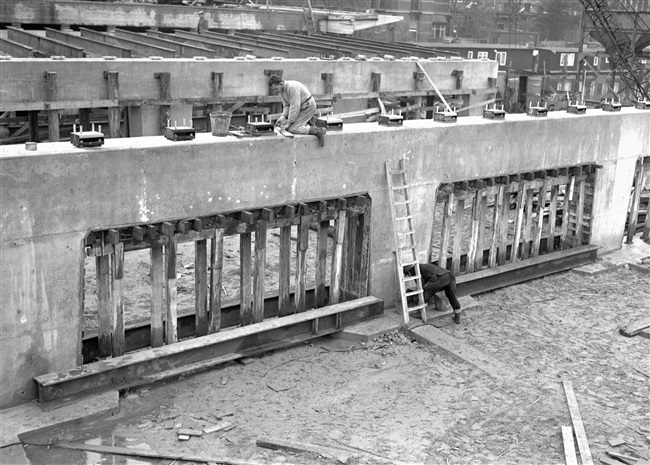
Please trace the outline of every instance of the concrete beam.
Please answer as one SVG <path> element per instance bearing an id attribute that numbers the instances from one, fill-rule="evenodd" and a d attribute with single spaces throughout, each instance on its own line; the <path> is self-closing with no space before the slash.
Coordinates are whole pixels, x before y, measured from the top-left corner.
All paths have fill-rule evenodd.
<path id="1" fill-rule="evenodd" d="M 158 37 L 140 33 L 136 33 L 120 29 L 116 29 L 114 36 L 135 41 L 139 41 L 147 44 L 161 47 L 174 49 L 176 57 L 189 58 L 196 56 L 202 56 L 210 58 L 220 57 L 216 55 L 213 50 L 205 47 L 198 47 L 177 42 L 168 38 Z"/>
<path id="2" fill-rule="evenodd" d="M 544 120 L 521 114 L 507 115 L 504 122 L 468 116 L 451 125 L 429 120 L 407 120 L 402 127 L 385 127 L 370 123 L 351 124 L 328 134 L 323 149 L 312 136 L 248 138 L 216 137 L 203 132 L 192 141 L 174 143 L 161 136 L 106 140 L 102 147 L 82 149 L 65 142 L 39 144 L 36 153 L 18 145 L 0 146 L 0 257 L 0 309 L 0 360 L 1 374 L 0 407 L 32 400 L 36 394 L 32 376 L 72 368 L 81 362 L 81 343 L 84 237 L 92 230 L 172 220 L 194 217 L 366 193 L 372 198 L 370 293 L 385 300 L 390 308 L 397 292 L 391 235 L 392 231 L 388 194 L 385 181 L 385 161 L 407 157 L 419 258 L 425 260 L 433 222 L 432 202 L 440 183 L 497 177 L 591 163 L 602 165 L 597 175 L 592 213 L 592 243 L 601 247 L 600 252 L 615 250 L 621 246 L 634 170 L 639 156 L 650 156 L 650 112 L 625 107 L 617 114 L 591 109 L 584 116 L 552 111 Z M 55 69 L 60 92 L 65 92 L 66 70 L 63 65 Z M 43 71 L 62 63 L 43 59 L 48 68 L 41 68 L 40 83 L 33 91 L 43 88 Z M 101 74 L 97 63 L 110 64 L 114 61 L 96 61 L 88 73 Z M 130 91 L 121 79 L 126 66 L 120 70 L 120 93 Z M 9 83 L 16 78 L 3 67 L 13 61 L 1 62 Z M 308 67 L 309 61 L 296 61 Z"/>
<path id="3" fill-rule="evenodd" d="M 175 58 L 175 50 L 170 48 L 153 45 L 140 41 L 123 38 L 108 34 L 95 31 L 85 28 L 80 28 L 82 37 L 91 39 L 120 47 L 130 48 L 134 57 L 146 57 L 157 56 L 165 58 Z"/>
<path id="4" fill-rule="evenodd" d="M 5 39 L 0 37 L 0 51 L 4 55 L 20 58 L 30 58 L 37 57 L 38 55 L 35 49 L 31 47 L 26 46 L 21 42 Z"/>
<path id="5" fill-rule="evenodd" d="M 44 97 L 41 90 L 44 72 L 57 72 L 60 90 L 58 103 L 53 102 L 52 108 L 87 108 L 107 106 L 105 93 L 105 83 L 99 70 L 120 73 L 120 101 L 148 104 L 159 99 L 158 87 L 153 77 L 154 73 L 169 72 L 171 76 L 171 94 L 173 99 L 189 99 L 185 104 L 210 102 L 214 98 L 212 72 L 223 72 L 223 86 L 221 98 L 234 100 L 240 98 L 257 100 L 261 97 L 277 102 L 279 98 L 269 96 L 266 69 L 282 69 L 285 77 L 303 82 L 317 98 L 325 93 L 326 84 L 321 78 L 322 73 L 333 73 L 334 92 L 360 99 L 366 98 L 371 88 L 372 73 L 382 73 L 382 92 L 408 95 L 416 91 L 413 73 L 418 70 L 415 62 L 410 60 L 382 61 L 283 59 L 267 59 L 245 60 L 223 59 L 194 60 L 190 59 L 158 60 L 145 59 L 115 60 L 94 59 L 53 61 L 22 59 L 1 61 L 3 83 L 0 93 L 0 111 L 37 110 L 44 109 Z M 462 84 L 477 102 L 486 100 L 493 90 L 489 86 L 488 77 L 497 78 L 498 64 L 494 61 L 470 60 L 434 60 L 419 61 L 441 91 L 456 95 L 455 80 L 451 73 L 456 69 L 463 69 L 465 78 Z M 426 83 L 421 86 L 424 91 L 435 92 Z M 474 114 L 481 114 L 483 108 L 476 108 Z"/>
<path id="6" fill-rule="evenodd" d="M 22 29 L 13 27 L 7 27 L 7 37 L 11 40 L 18 42 L 52 56 L 63 56 L 71 58 L 84 58 L 86 55 L 83 48 L 65 43 L 60 41 L 24 31 Z"/>

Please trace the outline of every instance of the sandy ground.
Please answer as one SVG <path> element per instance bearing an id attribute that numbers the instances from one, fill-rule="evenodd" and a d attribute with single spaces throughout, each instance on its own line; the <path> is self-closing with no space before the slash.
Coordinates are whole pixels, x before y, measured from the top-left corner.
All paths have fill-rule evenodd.
<path id="1" fill-rule="evenodd" d="M 448 324 L 442 330 L 508 367 L 509 371 L 496 377 L 434 345 L 423 346 L 395 331 L 365 345 L 328 337 L 223 366 L 206 373 L 129 392 L 122 400 L 121 413 L 96 425 L 61 431 L 56 440 L 145 448 L 162 452 L 201 454 L 208 457 L 238 459 L 255 465 L 280 464 L 312 465 L 333 464 L 337 460 L 310 454 L 273 451 L 255 446 L 257 438 L 270 437 L 339 447 L 355 455 L 348 464 L 512 464 L 543 465 L 564 463 L 561 425 L 572 425 L 561 379 L 572 381 L 594 459 L 609 447 L 608 441 L 619 436 L 629 445 L 617 447 L 617 451 L 646 450 L 650 444 L 650 339 L 621 337 L 617 328 L 650 312 L 650 288 L 647 274 L 621 267 L 594 276 L 570 271 L 475 296 L 480 306 L 465 313 L 462 325 Z M 172 460 L 147 460 L 30 446 L 25 449 L 33 464 L 128 464 L 151 463 L 170 465 Z M 178 428 L 198 428 L 220 423 L 216 417 L 231 411 L 232 415 L 222 418 L 236 426 L 226 433 L 212 433 L 183 442 L 177 440 Z"/>

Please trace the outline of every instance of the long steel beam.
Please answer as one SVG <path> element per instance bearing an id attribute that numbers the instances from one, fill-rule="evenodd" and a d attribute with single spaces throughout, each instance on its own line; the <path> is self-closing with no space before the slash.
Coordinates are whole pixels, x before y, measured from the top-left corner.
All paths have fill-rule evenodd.
<path id="1" fill-rule="evenodd" d="M 596 260 L 598 246 L 589 244 L 558 252 L 539 256 L 534 258 L 515 262 L 493 268 L 458 276 L 456 280 L 458 293 L 462 296 L 481 293 L 531 280 L 587 264 Z"/>
<path id="2" fill-rule="evenodd" d="M 345 326 L 383 314 L 384 300 L 371 296 L 358 299 L 280 318 L 271 319 L 255 324 L 183 341 L 157 348 L 113 358 L 89 364 L 67 371 L 42 375 L 35 378 L 38 388 L 40 402 L 48 407 L 66 403 L 74 399 L 98 392 L 127 388 L 154 382 L 170 377 L 202 371 L 231 360 L 254 355 L 339 331 Z M 312 322 L 318 320 L 318 332 L 314 335 Z"/>

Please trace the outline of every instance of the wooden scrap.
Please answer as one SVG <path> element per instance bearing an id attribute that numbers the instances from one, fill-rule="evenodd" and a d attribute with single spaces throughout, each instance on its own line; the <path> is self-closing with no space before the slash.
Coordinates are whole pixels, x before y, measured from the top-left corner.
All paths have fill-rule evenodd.
<path id="1" fill-rule="evenodd" d="M 181 441 L 188 441 L 190 439 L 190 435 L 180 434 L 178 436 L 178 440 Z"/>
<path id="2" fill-rule="evenodd" d="M 582 420 L 580 414 L 578 403 L 572 386 L 572 382 L 568 380 L 562 380 L 563 384 L 575 435 L 583 465 L 593 465 L 593 460 Z"/>
<path id="3" fill-rule="evenodd" d="M 104 445 L 98 445 L 74 443 L 61 443 L 52 445 L 56 447 L 74 450 L 79 450 L 103 454 L 109 454 L 151 458 L 158 459 L 174 460 L 204 463 L 215 462 L 224 465 L 260 465 L 258 463 L 214 457 L 208 457 L 158 452 L 154 450 L 133 448 L 120 447 Z"/>
<path id="4" fill-rule="evenodd" d="M 327 458 L 332 458 L 344 464 L 348 462 L 353 456 L 353 454 L 347 452 L 336 448 L 306 443 L 298 441 L 293 441 L 266 437 L 268 438 L 259 438 L 256 442 L 256 446 L 277 450 L 284 450 L 292 452 L 309 452 L 317 454 Z"/>
<path id="5" fill-rule="evenodd" d="M 631 337 L 635 336 L 644 330 L 650 328 L 650 318 L 646 316 L 632 321 L 628 325 L 624 326 L 619 329 L 620 334 L 627 337 Z"/>
<path id="6" fill-rule="evenodd" d="M 186 429 L 181 429 L 178 431 L 178 435 L 184 435 L 198 437 L 202 436 L 202 431 L 188 428 L 184 428 Z"/>
<path id="7" fill-rule="evenodd" d="M 608 442 L 609 443 L 611 447 L 617 447 L 626 443 L 626 440 L 621 436 L 617 436 L 617 437 L 609 439 Z"/>
<path id="8" fill-rule="evenodd" d="M 221 381 L 221 385 L 226 385 L 228 381 L 229 378 L 226 376 L 224 377 L 222 377 Z"/>
<path id="9" fill-rule="evenodd" d="M 623 463 L 611 458 L 604 454 L 600 454 L 598 458 L 599 461 L 604 465 L 623 465 Z"/>
<path id="10" fill-rule="evenodd" d="M 235 414 L 232 412 L 228 411 L 224 413 L 214 414 L 214 415 L 217 420 L 221 420 L 225 417 L 233 416 Z"/>
<path id="11" fill-rule="evenodd" d="M 203 428 L 203 433 L 208 434 L 210 434 L 216 432 L 225 430 L 230 427 L 234 425 L 228 422 L 224 422 L 224 423 L 216 425 L 213 425 Z"/>
<path id="12" fill-rule="evenodd" d="M 627 455 L 622 454 L 615 451 L 608 450 L 604 452 L 611 457 L 612 457 L 628 465 L 635 465 L 638 461 L 638 459 L 634 457 Z"/>
<path id="13" fill-rule="evenodd" d="M 565 457 L 565 461 L 566 465 L 578 465 L 573 436 L 573 430 L 571 426 L 561 426 Z"/>

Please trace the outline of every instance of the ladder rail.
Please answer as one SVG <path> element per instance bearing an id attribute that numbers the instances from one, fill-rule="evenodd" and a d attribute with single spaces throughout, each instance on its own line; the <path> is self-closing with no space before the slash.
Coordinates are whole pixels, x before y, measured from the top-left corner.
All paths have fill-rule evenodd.
<path id="1" fill-rule="evenodd" d="M 386 170 L 391 213 L 394 231 L 395 258 L 399 283 L 399 287 L 403 318 L 405 324 L 409 324 L 410 312 L 420 310 L 422 321 L 426 322 L 426 311 L 427 305 L 424 299 L 424 294 L 415 238 L 412 212 L 411 211 L 407 172 L 404 159 L 400 159 L 398 170 L 391 170 L 391 161 L 386 161 Z M 416 268 L 414 276 L 405 277 L 403 266 L 412 265 Z M 417 305 L 408 307 L 408 297 L 417 296 Z M 409 259 L 402 260 L 402 253 L 410 250 Z M 402 207 L 405 214 L 398 216 L 397 207 Z M 395 187 L 394 176 L 399 176 L 399 187 Z M 396 200 L 396 191 L 401 191 L 402 199 Z M 415 285 L 415 290 L 407 289 L 407 283 Z M 407 239 L 405 244 L 400 241 L 400 237 Z M 400 231 L 400 227 L 407 228 L 406 232 Z"/>

